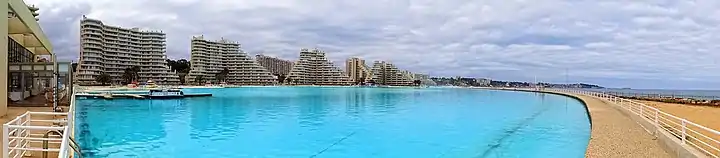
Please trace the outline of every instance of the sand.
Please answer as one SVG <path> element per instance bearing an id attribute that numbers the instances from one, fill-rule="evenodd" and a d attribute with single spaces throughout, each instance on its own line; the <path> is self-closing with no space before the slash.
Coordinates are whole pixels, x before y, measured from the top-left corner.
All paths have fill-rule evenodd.
<path id="1" fill-rule="evenodd" d="M 643 103 L 649 106 L 655 107 L 662 111 L 678 117 L 683 118 L 689 121 L 706 127 L 720 132 L 720 107 L 712 106 L 703 106 L 660 102 L 639 100 L 634 100 Z M 698 128 L 693 126 L 688 126 L 693 130 L 712 138 L 715 140 L 720 140 L 720 134 L 716 134 L 703 129 Z M 716 144 L 712 143 L 713 141 L 707 138 L 701 136 L 696 133 L 687 132 L 695 138 L 711 144 L 716 148 L 720 148 L 720 143 Z M 713 151 L 710 147 L 702 145 L 699 142 L 695 141 L 700 147 L 712 152 L 715 154 L 720 155 L 720 152 L 716 151 Z"/>
<path id="2" fill-rule="evenodd" d="M 690 105 L 670 103 L 657 102 L 653 101 L 635 100 L 636 101 L 643 103 L 649 106 L 655 107 L 665 112 L 688 120 L 693 122 L 715 130 L 720 130 L 720 107 L 704 106 Z"/>

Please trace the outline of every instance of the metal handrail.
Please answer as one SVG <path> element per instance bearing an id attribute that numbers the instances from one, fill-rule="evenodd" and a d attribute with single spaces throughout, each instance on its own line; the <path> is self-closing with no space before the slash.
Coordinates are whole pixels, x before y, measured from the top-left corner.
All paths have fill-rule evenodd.
<path id="1" fill-rule="evenodd" d="M 607 100 L 618 106 L 627 110 L 634 114 L 647 119 L 655 126 L 657 131 L 661 129 L 677 137 L 682 144 L 686 144 L 712 157 L 719 158 L 720 156 L 720 132 L 716 130 L 709 128 L 688 120 L 665 112 L 654 107 L 632 100 L 604 93 L 595 92 L 572 89 L 554 89 L 550 91 L 555 91 L 580 94 Z"/>
<path id="2" fill-rule="evenodd" d="M 67 111 L 67 125 L 64 127 L 66 128 L 63 132 L 63 136 L 62 141 L 58 155 L 58 158 L 66 158 L 73 157 L 75 153 L 79 154 L 80 157 L 82 157 L 82 152 L 78 149 L 75 148 L 80 146 L 73 140 L 71 135 L 73 135 L 74 127 L 75 121 L 74 123 L 75 111 L 75 103 L 76 99 L 75 94 L 72 94 L 71 97 L 70 101 L 70 105 Z"/>
<path id="3" fill-rule="evenodd" d="M 27 152 L 38 151 L 43 152 L 43 156 L 47 156 L 47 152 L 58 152 L 58 158 L 82 157 L 82 152 L 79 148 L 79 146 L 72 138 L 74 127 L 75 105 L 75 96 L 73 93 L 70 100 L 71 102 L 67 112 L 35 112 L 29 111 L 4 124 L 3 125 L 2 139 L 3 143 L 2 145 L 3 151 L 1 158 L 22 158 Z M 35 146 L 31 144 L 32 142 L 53 143 L 59 143 L 61 147 L 49 148 L 46 146 Z M 35 116 L 44 116 L 50 116 L 65 118 L 60 120 L 42 120 Z M 60 135 L 61 138 L 44 135 L 48 131 L 62 131 Z M 52 123 L 61 126 L 49 125 L 46 123 Z M 44 133 L 37 133 L 41 131 Z"/>

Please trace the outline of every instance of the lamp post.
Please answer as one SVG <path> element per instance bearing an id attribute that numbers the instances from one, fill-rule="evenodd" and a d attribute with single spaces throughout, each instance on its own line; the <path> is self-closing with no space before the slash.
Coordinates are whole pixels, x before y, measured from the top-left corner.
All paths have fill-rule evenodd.
<path id="1" fill-rule="evenodd" d="M 59 73 L 58 69 L 57 60 L 55 54 L 51 55 L 51 56 L 53 64 L 53 79 L 54 85 L 53 90 L 54 88 L 53 95 L 53 109 L 54 111 L 58 111 L 59 91 Z"/>

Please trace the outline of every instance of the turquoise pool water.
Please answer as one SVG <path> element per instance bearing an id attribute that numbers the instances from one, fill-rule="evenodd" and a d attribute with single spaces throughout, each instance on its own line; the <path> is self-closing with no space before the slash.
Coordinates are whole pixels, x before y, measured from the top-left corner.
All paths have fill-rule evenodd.
<path id="1" fill-rule="evenodd" d="M 366 158 L 509 157 L 584 157 L 590 134 L 590 126 L 585 108 L 579 101 L 563 96 L 537 93 L 446 88 L 408 89 L 372 88 L 262 87 L 247 88 L 201 89 L 186 89 L 186 93 L 213 93 L 213 97 L 172 100 L 146 100 L 118 99 L 114 100 L 84 99 L 77 100 L 76 136 L 87 157 L 213 158 L 254 157 L 277 158 Z"/>

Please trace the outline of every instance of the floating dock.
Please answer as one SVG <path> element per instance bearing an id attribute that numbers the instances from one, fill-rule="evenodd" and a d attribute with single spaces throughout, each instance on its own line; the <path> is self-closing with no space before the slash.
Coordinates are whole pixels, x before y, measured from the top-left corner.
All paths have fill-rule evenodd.
<path id="1" fill-rule="evenodd" d="M 175 99 L 191 97 L 208 97 L 213 95 L 209 93 L 188 94 L 168 96 L 152 96 L 148 94 L 111 94 L 107 93 L 103 94 L 102 94 L 79 93 L 75 95 L 78 97 L 97 98 L 107 99 L 122 98 L 143 99 Z"/>

